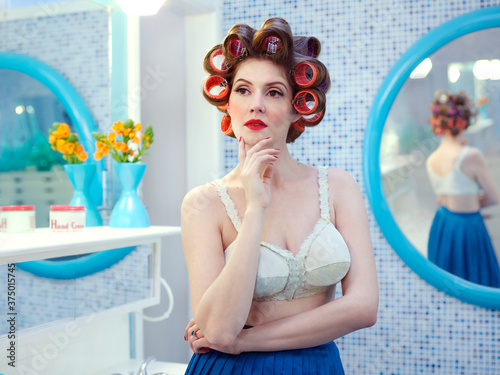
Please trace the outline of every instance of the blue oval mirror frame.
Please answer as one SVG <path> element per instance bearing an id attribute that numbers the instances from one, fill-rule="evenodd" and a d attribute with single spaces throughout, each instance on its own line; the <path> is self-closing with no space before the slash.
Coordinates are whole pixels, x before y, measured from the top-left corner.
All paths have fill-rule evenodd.
<path id="1" fill-rule="evenodd" d="M 0 52 L 0 69 L 8 69 L 23 73 L 39 81 L 51 90 L 64 107 L 82 142 L 90 156 L 95 152 L 95 144 L 91 133 L 98 130 L 91 114 L 82 98 L 71 84 L 57 71 L 50 66 L 34 58 L 25 55 L 9 52 Z M 71 279 L 89 275 L 109 267 L 123 258 L 136 247 L 123 248 L 95 253 L 72 259 L 58 261 L 42 260 L 18 263 L 19 268 L 39 276 L 58 279 Z M 93 160 L 97 167 L 97 176 L 91 187 L 91 194 L 97 206 L 102 202 L 102 172 L 104 168 L 102 160 L 98 161 Z"/>
<path id="2" fill-rule="evenodd" d="M 375 217 L 386 239 L 402 260 L 416 273 L 423 279 L 438 289 L 465 302 L 487 308 L 500 309 L 500 289 L 483 286 L 466 281 L 447 272 L 436 266 L 425 258 L 406 237 L 400 229 L 391 213 L 388 203 L 384 195 L 380 167 L 380 144 L 385 123 L 393 103 L 399 91 L 412 72 L 424 59 L 449 42 L 466 34 L 481 30 L 500 26 L 500 7 L 488 7 L 460 16 L 439 26 L 431 31 L 414 44 L 398 61 L 390 71 L 379 89 L 370 112 L 364 140 L 363 165 L 363 174 L 368 198 Z"/>

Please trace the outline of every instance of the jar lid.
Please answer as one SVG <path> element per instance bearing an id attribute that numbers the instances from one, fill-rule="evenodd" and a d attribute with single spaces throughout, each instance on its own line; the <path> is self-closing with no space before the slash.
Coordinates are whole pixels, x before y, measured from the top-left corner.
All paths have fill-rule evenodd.
<path id="1" fill-rule="evenodd" d="M 34 209 L 34 205 L 14 205 L 12 206 L 4 206 L 0 207 L 0 211 L 33 211 Z"/>
<path id="2" fill-rule="evenodd" d="M 85 206 L 81 206 L 63 205 L 51 205 L 50 207 L 50 211 L 85 211 Z"/>

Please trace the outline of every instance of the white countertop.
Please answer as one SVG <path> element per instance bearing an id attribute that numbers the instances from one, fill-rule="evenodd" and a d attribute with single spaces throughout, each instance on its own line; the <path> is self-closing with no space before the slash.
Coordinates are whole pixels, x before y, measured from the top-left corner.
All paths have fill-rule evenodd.
<path id="1" fill-rule="evenodd" d="M 188 364 L 180 363 L 167 362 L 155 361 L 151 361 L 148 365 L 146 370 L 148 375 L 152 375 L 163 372 L 169 375 L 184 375 Z M 138 360 L 131 360 L 109 367 L 91 375 L 112 375 L 116 374 L 127 375 L 136 375 L 138 372 L 141 365 L 142 361 Z"/>
<path id="2" fill-rule="evenodd" d="M 180 227 L 158 226 L 151 226 L 147 228 L 111 228 L 107 226 L 85 228 L 82 232 L 63 233 L 53 232 L 48 228 L 40 228 L 31 233 L 16 234 L 0 233 L 0 264 L 12 263 L 74 255 L 91 253 L 106 250 L 140 245 L 149 243 L 156 239 L 180 233 Z"/>

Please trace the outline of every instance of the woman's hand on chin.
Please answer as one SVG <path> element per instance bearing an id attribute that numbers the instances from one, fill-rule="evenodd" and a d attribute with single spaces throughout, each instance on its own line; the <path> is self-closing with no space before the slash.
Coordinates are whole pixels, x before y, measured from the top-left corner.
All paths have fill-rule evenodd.
<path id="1" fill-rule="evenodd" d="M 268 209 L 271 203 L 271 190 L 272 164 L 277 160 L 280 150 L 270 147 L 272 141 L 270 137 L 257 142 L 254 146 L 247 151 L 245 147 L 245 140 L 241 137 L 239 141 L 239 153 L 238 157 L 241 170 L 241 176 L 245 191 L 245 195 L 247 204 L 247 209 L 251 208 Z"/>

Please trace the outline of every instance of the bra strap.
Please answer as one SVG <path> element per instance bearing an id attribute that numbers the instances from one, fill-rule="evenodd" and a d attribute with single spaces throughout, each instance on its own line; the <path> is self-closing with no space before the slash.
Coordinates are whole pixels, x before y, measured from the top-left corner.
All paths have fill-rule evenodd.
<path id="1" fill-rule="evenodd" d="M 461 165 L 468 151 L 469 147 L 470 146 L 464 146 L 463 150 L 462 151 L 457 159 L 455 166 L 456 169 L 460 169 L 461 167 Z"/>
<path id="2" fill-rule="evenodd" d="M 322 219 L 330 220 L 329 197 L 328 174 L 328 166 L 319 166 L 318 169 L 319 196 L 321 215 Z"/>
<path id="3" fill-rule="evenodd" d="M 227 213 L 237 232 L 239 232 L 241 226 L 241 222 L 238 215 L 236 208 L 233 201 L 227 192 L 226 186 L 224 184 L 220 179 L 217 179 L 212 182 L 218 193 L 221 200 L 225 207 Z"/>

